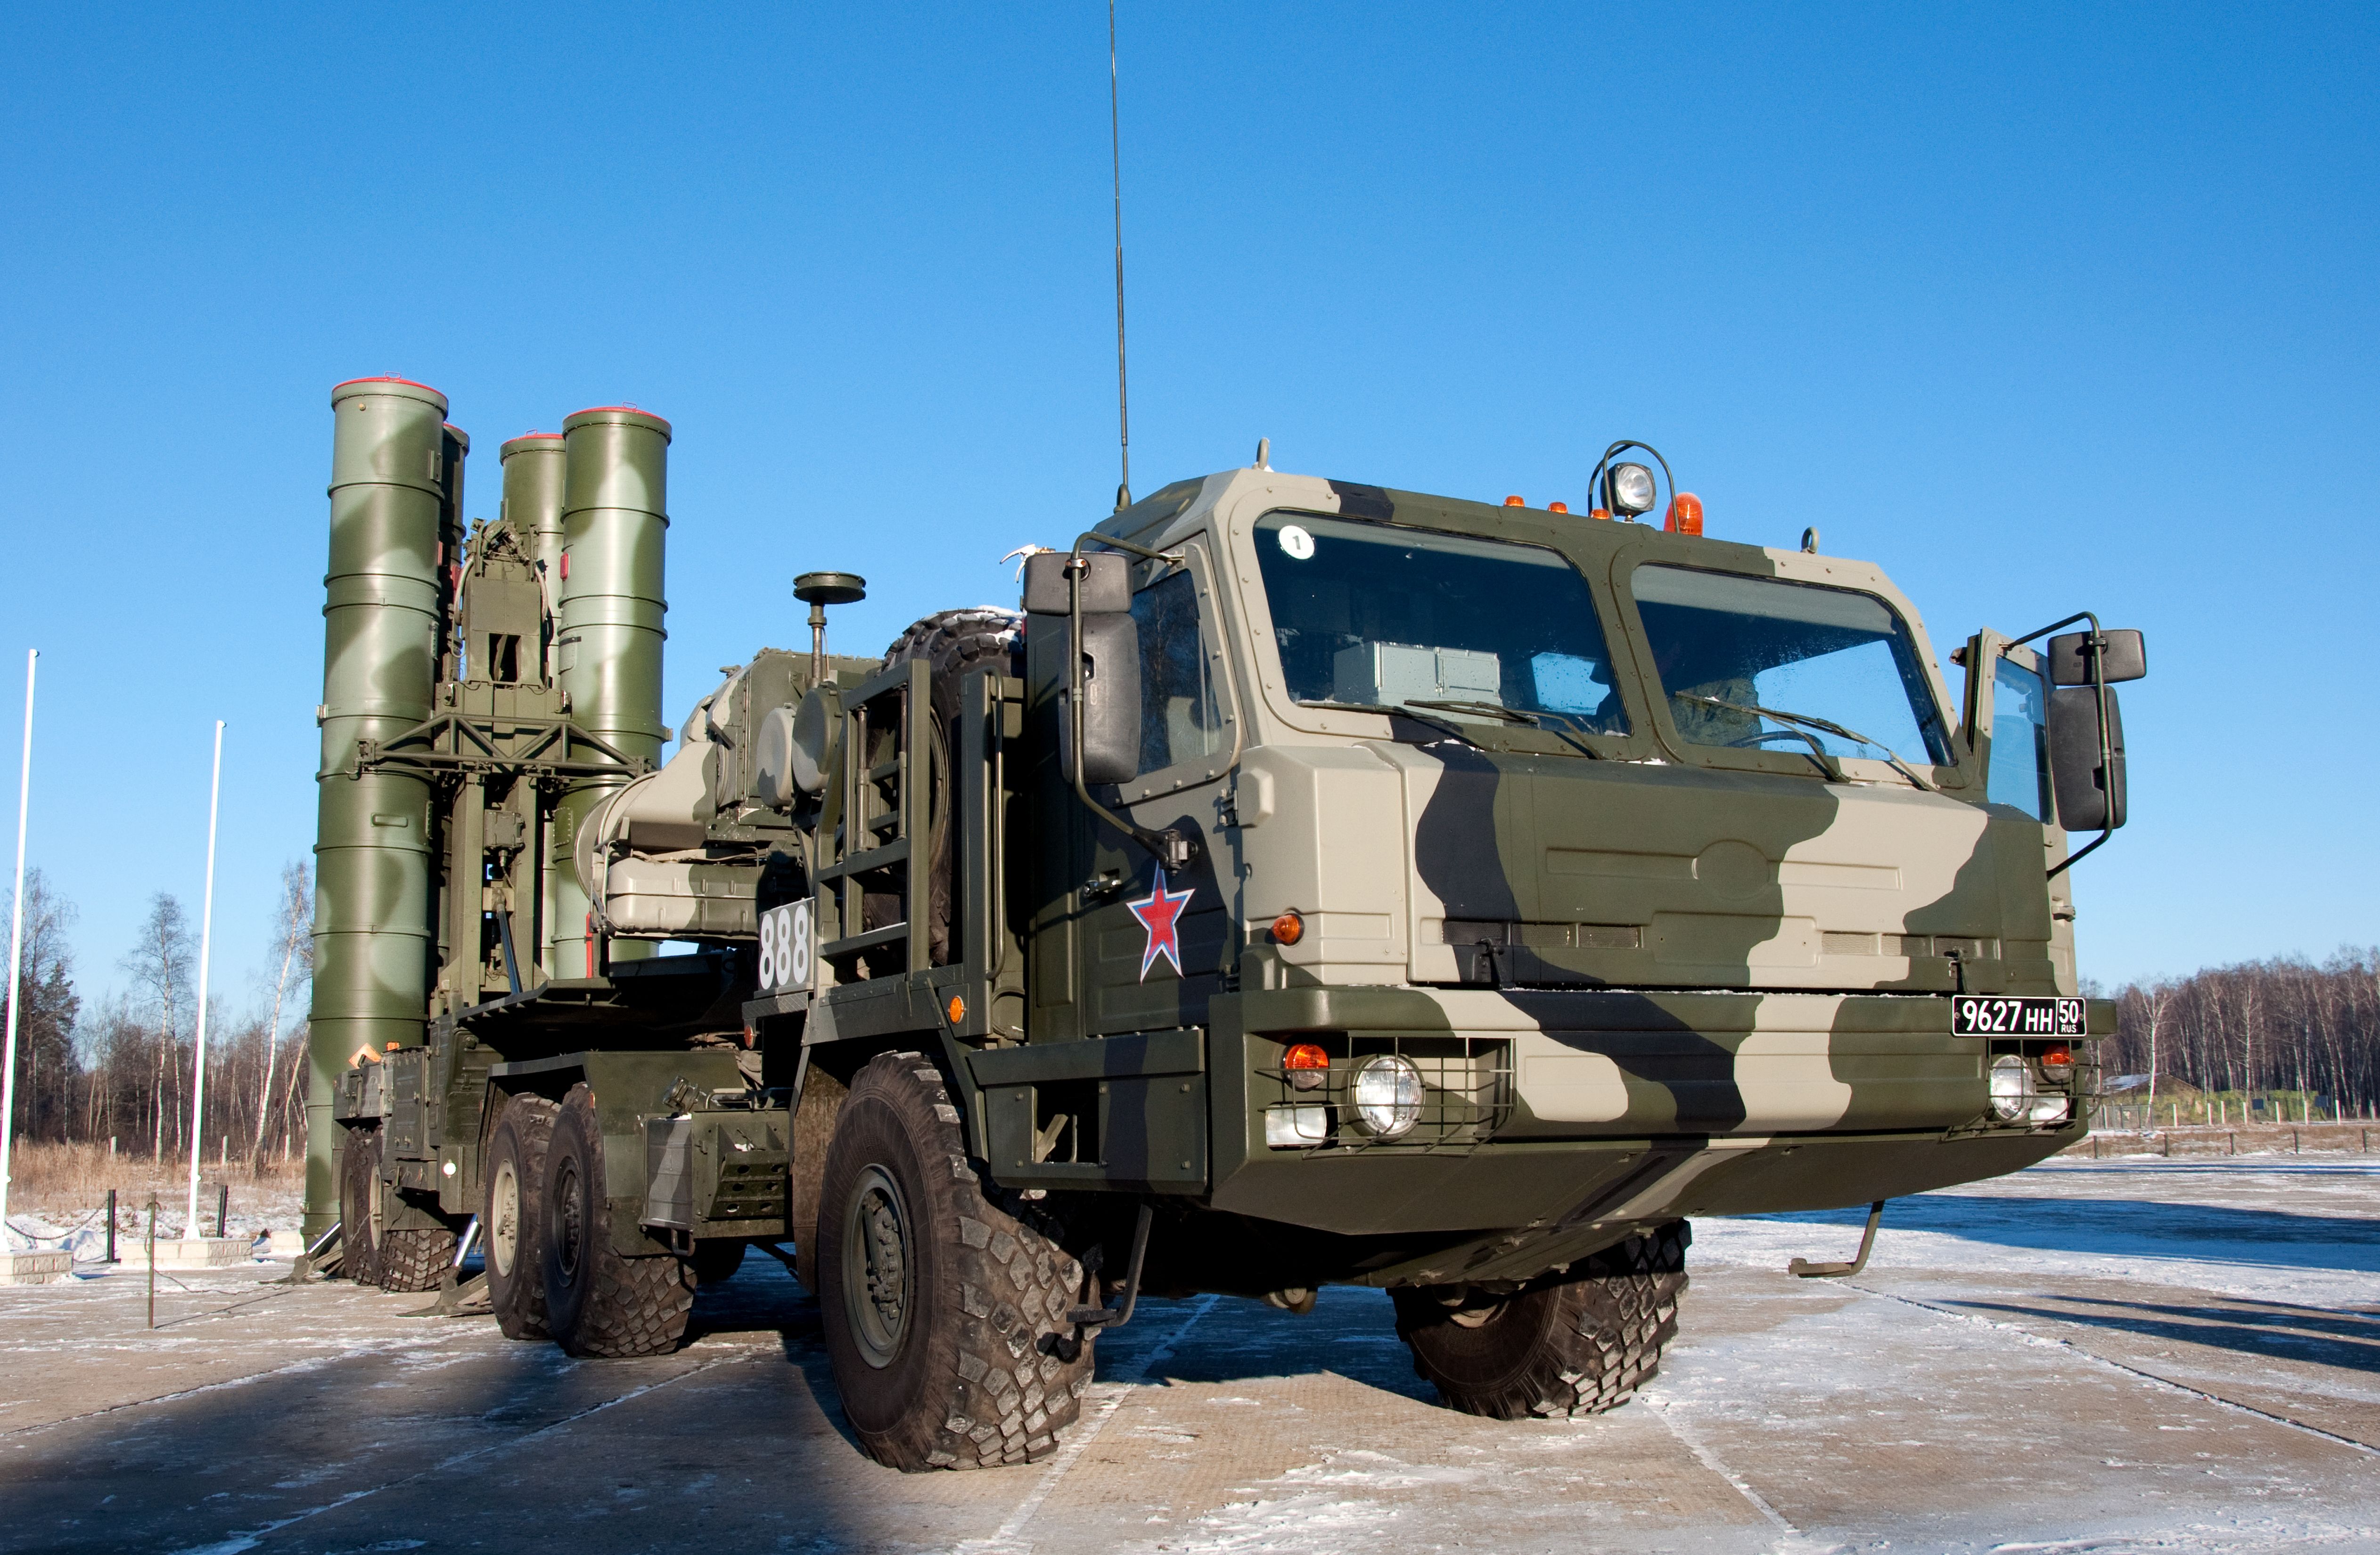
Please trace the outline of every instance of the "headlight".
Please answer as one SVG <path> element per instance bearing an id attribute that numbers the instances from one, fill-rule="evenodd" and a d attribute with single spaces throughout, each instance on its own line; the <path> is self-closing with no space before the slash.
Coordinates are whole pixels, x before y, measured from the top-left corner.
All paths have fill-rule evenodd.
<path id="1" fill-rule="evenodd" d="M 1271 1148 L 1312 1148 L 1326 1143 L 1330 1136 L 1330 1108 L 1316 1104 L 1273 1105 L 1265 1113 L 1266 1144 Z"/>
<path id="2" fill-rule="evenodd" d="M 1418 1070 L 1402 1056 L 1378 1055 L 1364 1061 L 1356 1069 L 1350 1090 L 1360 1124 L 1377 1137 L 1394 1138 L 1410 1131 L 1418 1121 L 1423 1103 L 1424 1085 Z"/>
<path id="3" fill-rule="evenodd" d="M 1993 1060 L 1989 1072 L 1989 1095 L 1992 1112 L 2000 1121 L 2013 1122 L 2023 1118 L 2032 1109 L 2037 1090 L 2030 1069 L 2022 1056 L 2005 1053 Z"/>
<path id="4" fill-rule="evenodd" d="M 1623 463 L 1612 467 L 1608 477 L 1609 505 L 1614 513 L 1631 516 L 1640 515 L 1651 510 L 1655 504 L 1656 491 L 1654 477 L 1647 467 L 1632 463 Z"/>

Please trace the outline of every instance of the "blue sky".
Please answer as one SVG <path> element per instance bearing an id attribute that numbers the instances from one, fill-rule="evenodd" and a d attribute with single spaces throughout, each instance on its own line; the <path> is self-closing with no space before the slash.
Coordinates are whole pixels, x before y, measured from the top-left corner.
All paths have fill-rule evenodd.
<path id="1" fill-rule="evenodd" d="M 1582 500 L 1593 458 L 1614 435 L 1657 443 L 1725 537 L 1787 545 L 1815 523 L 1829 551 L 1880 561 L 1919 603 L 1942 651 L 1980 623 L 2022 632 L 2084 606 L 2149 632 L 2154 676 L 2125 692 L 2135 822 L 2080 870 L 2083 968 L 2106 981 L 2380 938 L 2374 828 L 2356 779 L 2380 754 L 2357 686 L 2375 650 L 2375 20 L 2368 7 L 1474 7 L 1124 5 L 1121 23 L 1136 489 L 1243 462 L 1267 434 L 1279 468 L 1463 496 Z M 43 650 L 30 857 L 81 910 L 76 942 L 86 992 L 104 991 L 151 892 L 200 896 L 211 721 L 228 720 L 216 986 L 239 1003 L 262 959 L 274 876 L 310 846 L 331 384 L 390 371 L 442 386 L 475 443 L 469 510 L 494 513 L 497 443 L 585 406 L 629 400 L 674 420 L 668 686 L 673 717 L 755 646 L 804 640 L 789 577 L 822 565 L 867 574 L 874 595 L 838 617 L 838 647 L 870 652 L 929 610 L 1014 597 L 1002 553 L 1064 538 L 1105 510 L 1115 483 L 1105 8 L 1075 4 L 981 9 L 504 7 L 466 11 L 33 9 L 13 19 L 0 96 L 0 399 L 12 456 L 0 492 L 0 657 Z"/>

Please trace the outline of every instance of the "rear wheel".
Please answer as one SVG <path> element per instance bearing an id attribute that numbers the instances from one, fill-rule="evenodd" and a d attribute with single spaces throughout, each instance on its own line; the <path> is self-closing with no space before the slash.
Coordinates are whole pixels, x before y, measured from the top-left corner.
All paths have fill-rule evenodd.
<path id="1" fill-rule="evenodd" d="M 359 1284 L 377 1284 L 380 1277 L 381 1206 L 380 1183 L 381 1139 L 377 1128 L 352 1128 L 346 1136 L 340 1172 L 340 1275 Z"/>
<path id="2" fill-rule="evenodd" d="M 458 1237 L 453 1230 L 443 1227 L 382 1231 L 379 1238 L 376 1284 L 391 1292 L 424 1292 L 436 1289 L 454 1264 Z"/>
<path id="3" fill-rule="evenodd" d="M 613 1246 L 602 1136 L 591 1092 L 584 1084 L 572 1087 L 553 1121 L 542 1186 L 543 1281 L 549 1329 L 566 1352 L 581 1357 L 618 1357 L 665 1354 L 674 1349 L 685 1333 L 695 1287 L 687 1262 L 657 1248 L 649 1256 L 625 1257 Z"/>
<path id="4" fill-rule="evenodd" d="M 818 1222 L 820 1301 L 829 1355 L 846 1415 L 868 1452 L 891 1466 L 909 1471 L 1030 1462 L 1055 1450 L 1059 1431 L 1075 1421 L 1093 1367 L 1089 1342 L 1063 1360 L 1075 1335 L 1063 1318 L 1082 1285 L 1082 1267 L 1054 1241 L 1054 1225 L 1029 1223 L 985 1197 L 941 1073 L 919 1053 L 881 1054 L 858 1072 L 839 1115 L 825 1167 Z"/>
<path id="5" fill-rule="evenodd" d="M 556 1104 L 543 1096 L 514 1096 L 504 1105 L 491 1137 L 481 1222 L 486 1276 L 492 1306 L 502 1331 L 510 1339 L 531 1340 L 550 1338 L 543 1283 L 541 1193 Z"/>
<path id="6" fill-rule="evenodd" d="M 1677 1330 L 1680 1304 L 1687 1283 L 1682 1263 L 1691 1231 L 1682 1220 L 1631 1239 L 1510 1294 L 1494 1296 L 1459 1286 L 1392 1290 L 1399 1332 L 1414 1352 L 1416 1374 L 1436 1386 L 1449 1407 L 1501 1420 L 1585 1415 L 1616 1408 L 1653 1376 Z"/>

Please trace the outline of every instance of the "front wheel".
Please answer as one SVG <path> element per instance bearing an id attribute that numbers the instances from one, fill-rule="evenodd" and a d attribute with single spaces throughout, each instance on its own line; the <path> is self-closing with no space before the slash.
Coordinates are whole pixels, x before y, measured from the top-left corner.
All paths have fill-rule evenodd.
<path id="1" fill-rule="evenodd" d="M 568 1092 L 553 1121 L 543 1176 L 541 1262 L 548 1326 L 565 1352 L 582 1357 L 619 1357 L 667 1354 L 685 1336 L 695 1286 L 687 1261 L 656 1248 L 651 1256 L 624 1257 L 613 1245 L 602 1136 L 592 1093 L 583 1083 Z"/>
<path id="2" fill-rule="evenodd" d="M 1054 1241 L 1054 1225 L 1029 1223 L 985 1197 L 940 1070 L 919 1053 L 881 1054 L 859 1071 L 841 1109 L 824 1167 L 818 1221 L 820 1303 L 829 1355 L 846 1416 L 871 1456 L 904 1471 L 1026 1463 L 1054 1452 L 1059 1433 L 1075 1420 L 1093 1367 L 1090 1343 L 1075 1348 L 1065 1315 L 1081 1287 L 1082 1267 Z"/>
<path id="3" fill-rule="evenodd" d="M 1654 1375 L 1678 1329 L 1679 1307 L 1687 1283 L 1682 1257 L 1692 1236 L 1685 1221 L 1656 1228 L 1503 1296 L 1490 1295 L 1461 1286 L 1393 1289 L 1398 1330 L 1413 1352 L 1417 1375 L 1435 1385 L 1450 1408 L 1501 1420 L 1586 1415 L 1616 1408 Z"/>

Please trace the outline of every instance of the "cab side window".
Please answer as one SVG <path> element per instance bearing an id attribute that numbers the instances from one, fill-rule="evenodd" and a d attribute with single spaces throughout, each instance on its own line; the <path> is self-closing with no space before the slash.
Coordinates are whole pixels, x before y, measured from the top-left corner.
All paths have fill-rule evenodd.
<path id="1" fill-rule="evenodd" d="M 1139 771 L 1145 774 L 1218 753 L 1223 747 L 1220 694 L 1211 674 L 1211 663 L 1200 628 L 1196 590 L 1190 573 L 1178 568 L 1135 594 L 1131 613 L 1137 626 L 1141 663 L 1142 729 Z"/>
<path id="2" fill-rule="evenodd" d="M 1986 783 L 1987 802 L 2011 805 L 2046 822 L 2052 815 L 2046 724 L 2046 694 L 2041 674 L 2001 654 L 1995 659 L 1991 707 L 1990 754 Z"/>

